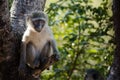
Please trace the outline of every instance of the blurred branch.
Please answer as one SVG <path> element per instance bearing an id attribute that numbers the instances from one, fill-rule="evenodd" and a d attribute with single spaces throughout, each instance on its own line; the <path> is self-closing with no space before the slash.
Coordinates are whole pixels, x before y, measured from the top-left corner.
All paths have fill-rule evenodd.
<path id="1" fill-rule="evenodd" d="M 80 26 L 78 26 L 78 36 L 77 49 L 76 53 L 77 53 L 74 60 L 72 65 L 73 65 L 72 69 L 69 71 L 68 76 L 68 80 L 70 80 L 71 77 L 74 70 L 75 69 L 77 68 L 75 68 L 77 64 L 76 64 L 79 57 L 83 50 L 84 46 L 84 44 L 81 49 L 79 48 L 80 38 Z"/>

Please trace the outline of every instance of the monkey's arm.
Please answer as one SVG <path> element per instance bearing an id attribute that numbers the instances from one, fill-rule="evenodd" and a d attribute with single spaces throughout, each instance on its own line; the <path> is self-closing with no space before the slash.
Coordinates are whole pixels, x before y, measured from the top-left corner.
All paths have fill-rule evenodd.
<path id="1" fill-rule="evenodd" d="M 59 52 L 57 48 L 55 40 L 51 40 L 51 44 L 53 51 L 53 56 L 55 61 L 58 61 L 60 59 Z"/>
<path id="2" fill-rule="evenodd" d="M 26 43 L 22 42 L 21 46 L 21 50 L 20 59 L 20 64 L 25 64 L 26 62 Z"/>
<path id="3" fill-rule="evenodd" d="M 20 75 L 21 74 L 25 74 L 26 66 L 26 50 L 27 44 L 29 40 L 28 36 L 24 35 L 23 36 L 21 46 L 20 61 L 19 68 Z"/>
<path id="4" fill-rule="evenodd" d="M 25 74 L 26 62 L 26 44 L 27 43 L 23 42 L 21 44 L 21 51 L 20 58 L 19 71 L 21 74 Z"/>

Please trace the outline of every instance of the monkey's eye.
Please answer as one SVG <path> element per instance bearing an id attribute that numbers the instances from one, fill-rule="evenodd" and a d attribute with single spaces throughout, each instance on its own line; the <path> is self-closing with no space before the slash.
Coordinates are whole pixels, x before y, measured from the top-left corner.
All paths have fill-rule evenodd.
<path id="1" fill-rule="evenodd" d="M 36 27 L 42 25 L 46 24 L 45 23 L 45 21 L 43 20 L 36 20 L 34 21 L 33 22 L 33 23 Z"/>
<path id="2" fill-rule="evenodd" d="M 33 21 L 33 23 L 35 26 L 39 24 L 39 21 L 37 20 L 35 21 Z"/>
<path id="3" fill-rule="evenodd" d="M 43 25 L 45 24 L 45 21 L 43 20 L 39 20 L 39 23 Z"/>

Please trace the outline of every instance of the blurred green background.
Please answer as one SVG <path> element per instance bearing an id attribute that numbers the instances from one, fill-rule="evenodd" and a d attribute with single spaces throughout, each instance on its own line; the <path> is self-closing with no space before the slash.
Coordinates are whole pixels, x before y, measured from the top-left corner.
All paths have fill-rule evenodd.
<path id="1" fill-rule="evenodd" d="M 111 9 L 112 5 L 112 1 L 110 0 L 47 0 L 46 6 L 45 8 L 45 12 L 48 13 L 49 19 L 49 26 L 50 24 L 52 31 L 53 29 L 54 36 L 57 42 L 57 45 L 59 49 L 61 57 L 61 60 L 52 66 L 51 65 L 50 70 L 46 70 L 42 73 L 41 78 L 43 80 L 84 80 L 85 71 L 90 68 L 92 68 L 96 69 L 101 72 L 102 75 L 107 76 L 113 59 L 114 47 L 115 49 L 114 42 L 114 34 L 112 18 L 112 13 Z"/>

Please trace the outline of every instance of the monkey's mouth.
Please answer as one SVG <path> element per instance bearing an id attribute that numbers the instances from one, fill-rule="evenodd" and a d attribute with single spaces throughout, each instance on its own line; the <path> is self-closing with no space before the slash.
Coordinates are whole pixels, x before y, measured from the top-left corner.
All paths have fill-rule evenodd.
<path id="1" fill-rule="evenodd" d="M 37 32 L 41 32 L 44 26 L 38 26 L 40 27 L 36 27 L 35 29 Z"/>
<path id="2" fill-rule="evenodd" d="M 34 29 L 38 32 L 41 32 L 42 29 L 38 28 L 36 28 Z"/>

